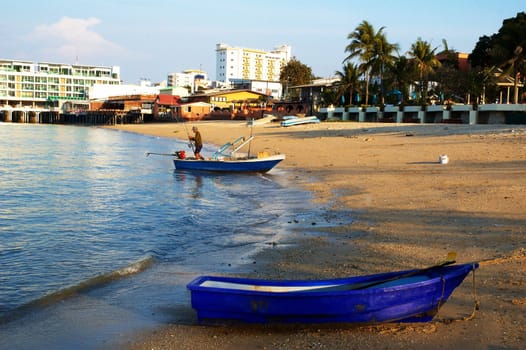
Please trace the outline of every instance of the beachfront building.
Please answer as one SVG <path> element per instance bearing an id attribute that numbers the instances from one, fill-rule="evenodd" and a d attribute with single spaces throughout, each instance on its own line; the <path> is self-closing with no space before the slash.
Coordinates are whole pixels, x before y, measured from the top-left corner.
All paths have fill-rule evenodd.
<path id="1" fill-rule="evenodd" d="M 258 118 L 262 117 L 270 108 L 267 102 L 269 95 L 248 90 L 239 90 L 241 89 L 231 90 L 221 89 L 214 91 L 204 91 L 198 94 L 191 95 L 184 99 L 184 103 L 205 103 L 211 106 L 210 114 L 204 117 L 211 119 L 230 119 L 239 118 L 243 119 Z"/>
<path id="2" fill-rule="evenodd" d="M 280 82 L 266 81 L 255 80 L 243 79 L 230 79 L 230 85 L 232 89 L 248 90 L 264 94 L 271 97 L 276 100 L 280 100 L 282 96 L 282 85 Z"/>
<path id="3" fill-rule="evenodd" d="M 87 65 L 39 62 L 0 59 L 0 107 L 15 108 L 19 107 L 36 108 L 60 107 L 64 103 L 81 108 L 89 106 L 88 97 L 88 89 L 96 84 L 120 85 L 120 68 L 115 66 L 111 67 Z"/>
<path id="4" fill-rule="evenodd" d="M 280 46 L 271 51 L 265 51 L 256 49 L 233 47 L 222 43 L 216 44 L 216 80 L 227 83 L 234 79 L 253 80 L 275 82 L 279 81 L 280 72 L 282 67 L 286 65 L 291 59 L 291 47 L 287 45 Z"/>
<path id="5" fill-rule="evenodd" d="M 457 70 L 465 72 L 471 70 L 469 59 L 469 53 L 464 53 L 452 51 L 444 51 L 436 55 L 437 60 L 442 64 L 446 64 L 448 61 L 452 63 Z"/>
<path id="6" fill-rule="evenodd" d="M 134 84 L 121 84 L 117 85 L 101 84 L 98 83 L 94 84 L 88 88 L 88 96 L 89 100 L 102 100 L 117 96 L 138 95 L 158 95 L 163 87 L 156 85 L 151 84 L 151 82 L 142 80 L 138 85 Z"/>
<path id="7" fill-rule="evenodd" d="M 186 70 L 182 72 L 178 73 L 172 73 L 168 74 L 167 85 L 169 87 L 184 87 L 188 89 L 191 94 L 201 89 L 207 88 L 210 84 L 206 72 L 202 70 L 197 70 L 193 69 L 191 70 Z"/>

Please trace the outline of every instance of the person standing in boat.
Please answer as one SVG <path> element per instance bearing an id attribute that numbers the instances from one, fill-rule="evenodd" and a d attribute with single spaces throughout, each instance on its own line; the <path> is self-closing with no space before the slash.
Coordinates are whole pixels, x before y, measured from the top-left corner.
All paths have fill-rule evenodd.
<path id="1" fill-rule="evenodd" d="M 192 126 L 192 131 L 194 132 L 194 136 L 189 136 L 189 140 L 194 142 L 194 154 L 196 159 L 204 159 L 200 154 L 203 145 L 202 140 L 201 134 L 196 126 Z"/>

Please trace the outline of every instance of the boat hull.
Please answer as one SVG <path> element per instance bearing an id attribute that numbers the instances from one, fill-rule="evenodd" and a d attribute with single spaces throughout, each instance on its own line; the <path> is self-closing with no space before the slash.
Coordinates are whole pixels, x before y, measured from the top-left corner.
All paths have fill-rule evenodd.
<path id="1" fill-rule="evenodd" d="M 315 123 L 320 123 L 320 121 L 317 117 L 313 116 L 308 116 L 310 117 L 290 117 L 283 120 L 280 124 L 283 127 L 285 127 L 297 125 Z"/>
<path id="2" fill-rule="evenodd" d="M 309 281 L 278 281 L 206 276 L 198 277 L 187 286 L 191 293 L 192 307 L 196 310 L 199 323 L 216 323 L 228 320 L 249 323 L 333 323 L 341 322 L 362 324 L 392 322 L 425 322 L 430 321 L 449 297 L 455 288 L 460 285 L 469 272 L 477 268 L 478 264 L 474 263 L 433 269 L 404 271 L 340 279 Z"/>
<path id="3" fill-rule="evenodd" d="M 285 159 L 285 155 L 277 155 L 268 157 L 248 159 L 226 160 L 206 160 L 184 159 L 174 159 L 174 165 L 177 170 L 203 171 L 218 172 L 248 173 L 253 172 L 265 173 L 269 171 L 273 168 L 280 162 Z"/>

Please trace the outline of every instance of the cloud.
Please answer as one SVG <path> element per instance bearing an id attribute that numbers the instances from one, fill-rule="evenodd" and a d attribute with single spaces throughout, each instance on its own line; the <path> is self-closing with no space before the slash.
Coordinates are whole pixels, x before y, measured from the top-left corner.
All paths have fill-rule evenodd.
<path id="1" fill-rule="evenodd" d="M 116 57 L 125 53 L 126 50 L 118 45 L 106 39 L 91 28 L 101 23 L 99 19 L 92 17 L 86 19 L 63 17 L 58 22 L 47 25 L 39 25 L 29 34 L 25 37 L 36 49 L 38 55 L 45 59 L 64 62 L 70 62 L 78 59 L 80 63 L 98 64 L 94 62 L 106 61 Z"/>

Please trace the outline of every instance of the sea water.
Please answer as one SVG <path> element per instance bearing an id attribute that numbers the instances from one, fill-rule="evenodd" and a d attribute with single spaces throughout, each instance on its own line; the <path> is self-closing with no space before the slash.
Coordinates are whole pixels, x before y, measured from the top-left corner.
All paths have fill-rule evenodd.
<path id="1" fill-rule="evenodd" d="M 155 322 L 193 322 L 185 284 L 199 274 L 232 273 L 234 265 L 249 264 L 251 255 L 258 250 L 274 246 L 292 236 L 291 223 L 305 222 L 306 226 L 318 215 L 310 203 L 310 195 L 290 185 L 290 176 L 278 167 L 265 175 L 247 175 L 200 173 L 188 173 L 174 170 L 171 156 L 146 155 L 147 152 L 168 153 L 187 148 L 187 144 L 180 141 L 92 127 L 0 123 L 0 336 L 4 339 L 0 346 L 28 348 L 45 340 L 52 347 L 74 346 L 90 348 L 96 340 L 105 341 L 134 324 L 140 328 Z M 202 153 L 210 155 L 214 148 L 207 146 Z M 29 331 L 33 338 L 24 338 Z"/>

